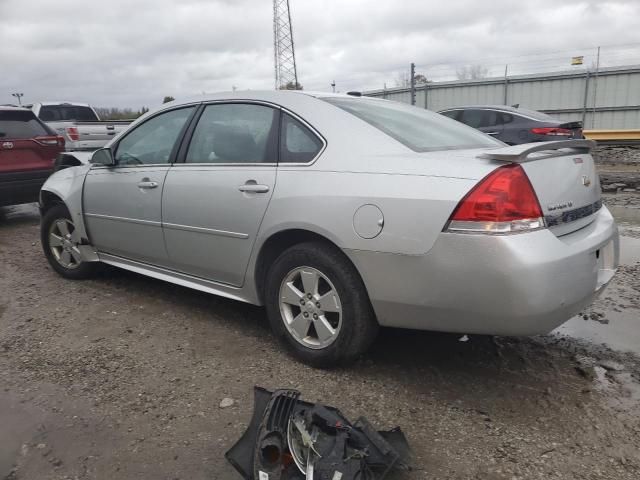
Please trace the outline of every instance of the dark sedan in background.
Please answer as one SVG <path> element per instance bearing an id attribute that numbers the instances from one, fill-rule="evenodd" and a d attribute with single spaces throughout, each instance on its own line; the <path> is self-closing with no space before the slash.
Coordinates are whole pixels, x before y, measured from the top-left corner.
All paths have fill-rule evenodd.
<path id="1" fill-rule="evenodd" d="M 511 145 L 553 140 L 576 139 L 583 139 L 582 122 L 578 121 L 566 122 L 541 112 L 512 106 L 461 106 L 439 111 L 438 113 L 468 125 Z"/>

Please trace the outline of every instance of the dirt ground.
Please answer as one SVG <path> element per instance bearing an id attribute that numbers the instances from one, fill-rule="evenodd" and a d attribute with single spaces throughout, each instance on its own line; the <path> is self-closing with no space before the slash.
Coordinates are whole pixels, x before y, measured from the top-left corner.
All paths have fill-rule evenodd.
<path id="1" fill-rule="evenodd" d="M 124 271 L 109 269 L 91 281 L 75 282 L 62 279 L 49 268 L 41 252 L 37 210 L 32 206 L 0 209 L 0 479 L 240 479 L 224 458 L 224 452 L 237 440 L 251 418 L 253 386 L 298 388 L 306 399 L 338 406 L 349 417 L 366 416 L 381 429 L 401 425 L 414 451 L 415 470 L 397 479 L 640 479 L 640 357 L 582 337 L 559 334 L 525 339 L 474 337 L 464 342 L 454 335 L 384 330 L 371 352 L 352 367 L 333 371 L 314 370 L 290 359 L 273 340 L 262 309 L 200 293 Z M 605 295 L 573 322 L 600 329 L 606 333 L 616 326 L 616 313 L 630 318 L 621 337 L 636 332 L 640 317 L 639 252 L 625 264 Z M 219 406 L 224 397 L 235 401 L 228 409 Z"/>

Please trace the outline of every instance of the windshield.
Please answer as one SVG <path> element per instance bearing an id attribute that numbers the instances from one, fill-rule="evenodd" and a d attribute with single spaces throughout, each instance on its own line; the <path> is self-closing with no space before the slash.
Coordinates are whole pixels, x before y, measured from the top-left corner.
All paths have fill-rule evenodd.
<path id="1" fill-rule="evenodd" d="M 99 120 L 94 112 L 90 107 L 84 106 L 62 105 L 46 105 L 41 107 L 39 114 L 39 118 L 45 122 L 58 121 L 73 121 L 88 122 L 99 121 Z"/>
<path id="2" fill-rule="evenodd" d="M 427 110 L 390 101 L 367 98 L 352 98 L 327 97 L 321 99 L 350 113 L 373 126 L 409 148 L 417 152 L 425 152 L 429 151 L 503 146 L 502 143 L 472 128 L 441 115 Z"/>

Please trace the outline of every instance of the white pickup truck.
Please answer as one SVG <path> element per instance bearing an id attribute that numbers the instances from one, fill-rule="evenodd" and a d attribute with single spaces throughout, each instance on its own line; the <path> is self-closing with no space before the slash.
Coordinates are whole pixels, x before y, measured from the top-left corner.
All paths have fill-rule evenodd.
<path id="1" fill-rule="evenodd" d="M 58 134 L 64 136 L 66 143 L 66 150 L 95 150 L 100 148 L 122 131 L 130 124 L 132 120 L 116 121 L 101 121 L 94 109 L 89 104 L 65 102 L 40 102 L 25 106 L 31 109 L 40 120 L 44 122 Z"/>

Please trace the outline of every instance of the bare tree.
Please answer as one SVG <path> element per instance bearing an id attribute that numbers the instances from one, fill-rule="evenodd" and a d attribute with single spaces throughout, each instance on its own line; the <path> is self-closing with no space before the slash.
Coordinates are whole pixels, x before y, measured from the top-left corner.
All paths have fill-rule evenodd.
<path id="1" fill-rule="evenodd" d="M 410 85 L 410 75 L 405 71 L 401 71 L 395 76 L 394 81 L 396 87 L 409 87 Z"/>
<path id="2" fill-rule="evenodd" d="M 487 67 L 481 65 L 475 64 L 477 65 L 470 65 L 461 67 L 456 70 L 456 75 L 459 80 L 473 80 L 485 78 L 487 77 L 488 71 Z"/>

